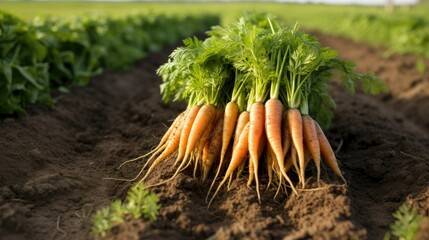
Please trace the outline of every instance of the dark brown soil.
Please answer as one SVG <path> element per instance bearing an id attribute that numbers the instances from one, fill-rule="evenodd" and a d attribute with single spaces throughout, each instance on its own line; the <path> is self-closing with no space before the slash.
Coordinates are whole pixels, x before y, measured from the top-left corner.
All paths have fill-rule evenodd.
<path id="1" fill-rule="evenodd" d="M 262 204 L 258 203 L 255 190 L 247 188 L 243 177 L 232 183 L 230 192 L 222 191 L 209 210 L 205 201 L 208 185 L 193 178 L 189 171 L 181 172 L 176 179 L 162 186 L 153 188 L 161 200 L 162 207 L 157 221 L 150 223 L 140 220 L 129 221 L 116 227 L 109 238 L 116 239 L 357 239 L 382 239 L 393 219 L 392 214 L 404 202 L 412 203 L 424 216 L 429 216 L 429 75 L 416 72 L 415 57 L 399 55 L 383 58 L 383 49 L 352 41 L 315 32 L 323 44 L 339 50 L 343 58 L 355 61 L 360 72 L 372 71 L 386 81 L 390 89 L 390 94 L 375 97 L 358 94 L 350 98 L 340 86 L 332 86 L 332 93 L 338 105 L 332 127 L 326 133 L 334 148 L 339 150 L 337 155 L 348 182 L 346 187 L 326 167 L 322 174 L 323 185 L 316 190 L 302 192 L 298 195 L 282 196 L 273 201 L 273 190 L 262 194 Z M 61 96 L 54 107 L 32 106 L 26 116 L 16 119 L 6 119 L 0 126 L 0 239 L 86 239 L 90 237 L 91 220 L 88 216 L 114 199 L 123 198 L 131 183 L 101 179 L 105 177 L 134 177 L 143 162 L 131 163 L 116 171 L 122 161 L 141 155 L 157 143 L 169 123 L 185 108 L 184 104 L 165 104 L 161 102 L 159 92 L 159 79 L 154 72 L 166 59 L 172 48 L 161 53 L 153 54 L 126 72 L 107 72 L 95 78 L 88 87 L 71 89 L 70 93 Z M 159 167 L 146 183 L 154 183 L 171 176 L 170 161 Z M 267 184 L 263 174 L 261 189 Z M 313 180 L 308 184 L 317 188 Z"/>

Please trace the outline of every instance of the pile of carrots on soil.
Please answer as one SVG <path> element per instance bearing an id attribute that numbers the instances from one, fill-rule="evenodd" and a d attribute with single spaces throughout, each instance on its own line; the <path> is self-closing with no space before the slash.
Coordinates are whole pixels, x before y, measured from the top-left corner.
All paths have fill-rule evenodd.
<path id="1" fill-rule="evenodd" d="M 159 143 L 150 153 L 128 162 L 150 156 L 141 170 L 139 176 L 149 164 L 150 166 L 141 180 L 144 181 L 157 165 L 169 159 L 174 159 L 175 172 L 171 178 L 155 185 L 164 184 L 186 168 L 193 166 L 194 177 L 198 176 L 205 182 L 211 175 L 213 179 L 206 199 L 221 175 L 222 179 L 210 199 L 209 205 L 223 185 L 228 181 L 228 187 L 235 172 L 239 175 L 244 172 L 249 172 L 247 186 L 255 184 L 258 197 L 260 202 L 259 173 L 263 167 L 267 173 L 269 184 L 277 187 L 276 195 L 282 190 L 290 189 L 297 194 L 297 188 L 305 188 L 306 182 L 305 169 L 311 159 L 317 170 L 317 181 L 320 181 L 320 166 L 322 159 L 342 181 L 346 182 L 340 170 L 334 152 L 320 126 L 326 127 L 330 121 L 335 104 L 328 92 L 328 83 L 336 73 L 348 91 L 354 94 L 356 82 L 360 84 L 364 92 L 374 94 L 385 90 L 384 84 L 371 73 L 361 74 L 354 73 L 354 64 L 337 58 L 337 52 L 327 47 L 321 47 L 317 39 L 310 35 L 299 31 L 297 25 L 292 28 L 284 27 L 267 14 L 246 14 L 236 22 L 225 27 L 215 26 L 208 33 L 209 37 L 202 41 L 195 38 L 186 39 L 183 46 L 173 51 L 167 63 L 161 66 L 157 72 L 162 78 L 161 90 L 164 101 L 188 101 L 188 108 L 176 118 Z M 298 184 L 294 184 L 289 176 L 293 169 L 298 177 Z"/>

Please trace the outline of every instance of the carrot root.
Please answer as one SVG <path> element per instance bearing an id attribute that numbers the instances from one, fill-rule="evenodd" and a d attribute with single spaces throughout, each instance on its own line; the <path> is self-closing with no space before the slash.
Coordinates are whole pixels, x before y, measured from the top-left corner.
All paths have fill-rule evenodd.
<path id="1" fill-rule="evenodd" d="M 245 158 L 247 154 L 248 150 L 249 132 L 250 127 L 250 123 L 247 123 L 245 127 L 243 128 L 236 146 L 234 149 L 230 164 L 229 165 L 223 179 L 217 188 L 210 200 L 208 206 L 209 207 L 222 186 L 233 173 L 240 164 Z M 210 188 L 206 199 L 206 201 L 208 197 L 210 192 Z M 215 179 L 213 179 L 214 183 Z"/>
<path id="2" fill-rule="evenodd" d="M 315 121 L 308 115 L 303 115 L 303 126 L 304 140 L 306 147 L 308 150 L 316 166 L 317 172 L 317 181 L 319 184 L 320 180 L 320 147 L 317 133 L 315 125 Z"/>
<path id="3" fill-rule="evenodd" d="M 298 165 L 299 169 L 298 170 L 299 180 L 302 186 L 302 188 L 305 188 L 305 180 L 304 153 L 303 134 L 302 119 L 301 114 L 299 110 L 295 108 L 292 108 L 287 111 L 287 116 L 289 128 L 289 131 L 291 135 L 292 142 L 297 152 L 298 156 Z"/>
<path id="4" fill-rule="evenodd" d="M 265 108 L 263 104 L 258 102 L 252 104 L 250 112 L 250 118 L 249 141 L 249 151 L 250 159 L 253 164 L 253 172 L 256 184 L 256 189 L 259 203 L 261 203 L 261 200 L 259 188 L 259 181 L 258 174 L 259 158 L 258 153 L 260 142 L 265 130 Z"/>
<path id="5" fill-rule="evenodd" d="M 323 131 L 319 125 L 315 120 L 314 123 L 316 130 L 320 147 L 321 156 L 324 161 L 333 171 L 337 176 L 341 178 L 342 181 L 346 184 L 347 184 L 347 182 L 342 174 L 337 162 L 334 151 L 333 150 Z"/>

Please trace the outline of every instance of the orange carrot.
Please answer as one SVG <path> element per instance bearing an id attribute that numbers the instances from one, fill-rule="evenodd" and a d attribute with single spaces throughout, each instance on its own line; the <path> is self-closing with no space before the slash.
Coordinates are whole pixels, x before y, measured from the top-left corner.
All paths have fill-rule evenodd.
<path id="1" fill-rule="evenodd" d="M 165 144 L 170 137 L 170 136 L 172 133 L 177 127 L 181 122 L 183 118 L 183 117 L 186 113 L 186 111 L 185 111 L 181 113 L 176 117 L 176 118 L 168 129 L 167 131 L 164 135 L 160 141 L 158 145 L 154 150 Z"/>
<path id="2" fill-rule="evenodd" d="M 235 129 L 234 138 L 234 142 L 233 146 L 235 146 L 236 145 L 238 141 L 242 131 L 248 122 L 249 122 L 250 114 L 248 111 L 245 111 L 241 112 L 237 121 L 237 124 Z"/>
<path id="3" fill-rule="evenodd" d="M 346 183 L 346 181 L 341 172 L 336 159 L 335 154 L 330 144 L 318 123 L 315 120 L 314 123 L 316 130 L 320 147 L 320 151 L 321 155 L 322 158 L 338 177 L 340 177 L 343 182 Z"/>
<path id="4" fill-rule="evenodd" d="M 174 161 L 173 167 L 175 167 L 181 160 L 182 162 L 176 170 L 172 177 L 166 180 L 159 183 L 148 186 L 146 186 L 147 188 L 161 185 L 175 178 L 180 171 L 184 169 L 189 165 L 190 161 L 186 161 L 184 157 L 186 154 L 187 145 L 191 130 L 195 121 L 196 117 L 198 114 L 201 108 L 199 105 L 195 105 L 189 109 L 187 114 L 183 122 L 183 126 L 181 130 L 180 138 L 178 148 L 178 153 L 175 162 Z"/>
<path id="5" fill-rule="evenodd" d="M 294 190 L 293 185 L 290 179 L 287 175 L 284 169 L 284 152 L 282 148 L 282 124 L 283 110 L 283 106 L 280 100 L 276 99 L 270 99 L 265 103 L 266 117 L 266 122 L 265 127 L 268 140 L 269 141 L 274 154 L 281 173 L 289 183 Z M 285 148 L 289 148 L 287 145 Z"/>
<path id="6" fill-rule="evenodd" d="M 212 121 L 216 114 L 216 109 L 213 105 L 209 104 L 204 104 L 201 108 L 198 112 L 198 113 L 192 125 L 192 127 L 188 138 L 185 155 L 184 159 L 186 159 L 194 148 L 204 131 Z"/>
<path id="7" fill-rule="evenodd" d="M 279 99 L 269 99 L 265 104 L 265 109 L 266 113 L 265 118 L 265 125 L 266 135 L 272 149 L 281 168 L 284 166 L 282 144 L 281 134 L 282 120 L 282 115 L 283 105 Z"/>
<path id="8" fill-rule="evenodd" d="M 147 177 L 159 163 L 160 163 L 166 158 L 175 152 L 179 147 L 180 139 L 182 138 L 181 136 L 182 130 L 186 122 L 182 121 L 181 122 L 181 123 L 172 133 L 167 143 L 167 145 L 164 151 L 157 157 L 149 168 L 145 175 L 142 179 L 141 181 L 144 181 Z M 148 161 L 149 162 L 150 158 Z"/>
<path id="9" fill-rule="evenodd" d="M 238 117 L 239 107 L 238 109 L 238 104 L 234 102 L 230 102 L 225 106 L 224 123 L 222 137 L 221 161 L 222 162 L 229 144 L 231 138 L 234 132 Z"/>
<path id="10" fill-rule="evenodd" d="M 180 114 L 173 123 L 171 127 L 175 126 L 174 127 L 169 135 L 169 137 L 166 142 L 166 143 L 161 146 L 157 151 L 153 153 L 151 157 L 148 159 L 143 167 L 144 170 L 146 167 L 151 161 L 153 159 L 160 153 L 169 146 L 170 141 L 174 141 L 179 140 L 177 139 L 172 140 L 174 139 L 172 138 L 178 138 L 180 139 L 181 130 L 183 126 L 184 115 L 185 116 L 186 115 L 186 111 Z"/>
<path id="11" fill-rule="evenodd" d="M 305 169 L 306 169 L 308 164 L 312 158 L 310 151 L 306 148 L 305 148 L 304 152 L 305 162 L 304 160 Z"/>
<path id="12" fill-rule="evenodd" d="M 318 137 L 313 119 L 308 115 L 303 115 L 303 127 L 304 139 L 306 147 L 310 153 L 313 160 L 316 166 L 317 172 L 317 181 L 319 184 L 320 178 L 320 149 Z"/>
<path id="13" fill-rule="evenodd" d="M 247 184 L 248 187 L 250 187 L 254 180 L 255 179 L 254 170 L 253 160 L 251 159 L 249 159 L 248 164 L 248 168 L 249 174 Z"/>
<path id="14" fill-rule="evenodd" d="M 277 189 L 275 194 L 273 198 L 275 199 L 273 200 L 275 200 L 279 193 L 281 188 L 282 188 L 283 182 L 282 183 L 283 178 L 279 175 L 279 180 Z"/>
<path id="15" fill-rule="evenodd" d="M 237 121 L 237 124 L 235 130 L 234 135 L 233 150 L 239 139 L 241 132 L 246 124 L 249 122 L 250 114 L 248 111 L 245 111 L 241 112 Z M 245 161 L 243 161 L 238 168 L 237 179 L 241 173 L 244 169 L 245 165 Z"/>
<path id="16" fill-rule="evenodd" d="M 215 117 L 214 116 L 211 121 L 200 138 L 200 139 L 197 144 L 195 151 L 197 160 L 202 158 L 203 149 L 208 141 L 209 141 L 212 134 L 217 121 L 219 118 L 221 114 L 221 111 L 217 109 Z"/>
<path id="17" fill-rule="evenodd" d="M 263 103 L 257 102 L 252 104 L 250 112 L 250 118 L 249 141 L 249 152 L 250 158 L 253 164 L 256 184 L 256 188 L 258 197 L 258 201 L 260 202 L 259 184 L 258 173 L 258 161 L 259 163 L 258 149 L 265 127 L 264 128 L 265 122 L 265 108 Z"/>
<path id="18" fill-rule="evenodd" d="M 190 132 L 194 121 L 200 109 L 200 105 L 196 105 L 194 106 L 188 110 L 188 112 L 185 117 L 182 129 L 180 136 L 180 141 L 179 146 L 178 153 L 177 157 L 173 166 L 177 166 L 175 165 L 180 162 L 184 156 L 186 151 L 186 148 Z"/>
<path id="19" fill-rule="evenodd" d="M 266 144 L 267 142 L 267 138 L 264 130 L 260 141 L 259 142 L 257 160 L 258 158 L 258 163 L 262 154 L 265 149 Z M 249 162 L 249 179 L 247 185 L 249 188 L 252 183 L 255 176 L 254 173 L 254 167 L 253 163 L 254 161 L 250 159 Z"/>
<path id="20" fill-rule="evenodd" d="M 218 120 L 220 119 L 224 112 L 217 108 L 215 117 L 213 118 L 211 122 L 206 129 L 205 129 L 203 134 L 198 142 L 196 147 L 195 148 L 194 153 L 195 157 L 193 158 L 195 162 L 194 171 L 194 179 L 196 175 L 197 166 L 203 158 L 204 152 L 205 151 L 206 156 L 208 153 L 208 149 L 210 144 L 208 143 Z"/>
<path id="21" fill-rule="evenodd" d="M 291 135 L 292 142 L 298 154 L 298 155 L 299 165 L 298 163 L 299 170 L 298 175 L 303 188 L 305 188 L 305 184 L 304 153 L 303 135 L 302 118 L 299 110 L 295 108 L 288 109 L 287 116 L 289 128 L 289 131 Z"/>
<path id="22" fill-rule="evenodd" d="M 200 160 L 201 162 L 201 176 L 203 176 L 204 170 L 204 163 L 208 157 L 210 149 L 210 140 L 207 140 L 205 146 L 204 144 L 203 150 L 201 154 L 201 159 L 197 160 L 195 164 L 196 166 Z M 196 169 L 194 169 L 194 179 L 195 177 L 195 173 Z"/>
<path id="23" fill-rule="evenodd" d="M 212 197 L 208 205 L 209 207 L 222 186 L 228 179 L 233 173 L 235 170 L 245 158 L 248 152 L 248 142 L 249 138 L 248 138 L 250 126 L 250 123 L 247 123 L 245 127 L 243 129 L 237 142 L 236 146 L 233 151 L 232 157 L 224 177 L 222 181 L 219 185 Z M 210 187 L 208 194 L 209 194 L 211 189 Z M 215 180 L 214 178 L 213 183 Z"/>
<path id="24" fill-rule="evenodd" d="M 213 134 L 210 140 L 207 144 L 209 145 L 209 148 L 207 154 L 203 155 L 202 167 L 203 171 L 202 177 L 202 181 L 205 181 L 207 178 L 210 170 L 213 164 L 218 156 L 222 146 L 222 134 L 224 122 L 224 121 L 223 117 L 216 123 L 216 127 L 214 129 Z"/>
<path id="25" fill-rule="evenodd" d="M 290 152 L 289 153 L 285 158 L 285 172 L 288 172 L 292 166 L 293 164 L 292 153 L 292 148 L 294 147 L 292 147 Z M 294 154 L 295 152 L 295 150 L 293 150 Z"/>
<path id="26" fill-rule="evenodd" d="M 266 162 L 266 168 L 268 176 L 268 178 L 267 191 L 270 186 L 273 178 L 273 162 L 275 157 L 271 146 L 269 142 L 267 144 L 266 156 L 265 159 L 266 159 L 265 164 Z"/>
<path id="27" fill-rule="evenodd" d="M 167 142 L 170 138 L 172 134 L 178 126 L 182 121 L 186 111 L 184 111 L 178 115 L 166 132 L 159 143 L 154 149 L 147 153 L 138 157 L 123 162 L 117 169 L 119 169 L 124 165 L 128 163 L 133 162 L 146 157 L 146 156 L 151 155 L 150 159 L 148 160 L 143 168 L 144 169 L 145 167 L 150 161 L 152 159 L 167 147 Z"/>
<path id="28" fill-rule="evenodd" d="M 243 172 L 245 167 L 245 161 L 243 161 L 237 168 L 237 169 L 236 179 L 240 179 L 239 178 Z"/>
<path id="29" fill-rule="evenodd" d="M 295 170 L 299 176 L 299 174 L 300 169 L 297 161 L 297 152 L 294 146 L 292 146 L 291 149 L 290 153 L 291 157 L 291 161 L 295 169 Z"/>
<path id="30" fill-rule="evenodd" d="M 227 150 L 232 136 L 234 132 L 238 117 L 238 110 L 239 112 L 238 104 L 234 102 L 230 102 L 226 105 L 225 110 L 223 127 L 222 138 L 222 144 L 220 158 L 220 162 L 219 166 L 221 167 L 223 165 L 225 154 Z M 216 173 L 216 178 L 218 174 L 219 173 Z"/>
<path id="31" fill-rule="evenodd" d="M 193 122 L 188 138 L 185 154 L 183 158 L 182 162 L 176 170 L 176 171 L 171 178 L 156 185 L 160 185 L 173 179 L 177 176 L 178 173 L 189 166 L 192 161 L 188 159 L 190 154 L 193 150 L 198 141 L 206 128 L 208 124 L 212 123 L 212 119 L 216 116 L 216 108 L 210 104 L 206 104 L 202 107 L 201 107 Z"/>
<path id="32" fill-rule="evenodd" d="M 234 150 L 236 145 L 239 140 L 241 133 L 244 128 L 249 121 L 249 112 L 247 111 L 242 111 L 238 117 L 234 133 L 233 152 Z M 210 192 L 219 174 L 223 164 L 223 161 L 222 164 L 219 164 L 218 168 L 215 175 L 214 179 L 209 189 L 209 193 Z M 238 172 L 240 173 L 244 168 L 244 166 L 245 162 L 243 161 L 240 165 L 239 168 L 242 170 Z M 225 112 L 225 116 L 227 115 Z"/>
<path id="33" fill-rule="evenodd" d="M 283 117 L 282 132 L 282 144 L 283 154 L 283 158 L 285 158 L 290 149 L 291 145 L 291 138 L 288 125 L 287 117 L 287 113 L 286 111 Z"/>

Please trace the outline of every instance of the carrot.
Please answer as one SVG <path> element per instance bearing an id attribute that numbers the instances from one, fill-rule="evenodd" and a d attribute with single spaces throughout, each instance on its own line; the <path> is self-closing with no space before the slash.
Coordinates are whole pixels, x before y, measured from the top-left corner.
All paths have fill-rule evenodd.
<path id="1" fill-rule="evenodd" d="M 234 148 L 230 163 L 229 164 L 226 172 L 224 177 L 222 181 L 219 185 L 209 202 L 208 206 L 210 206 L 215 197 L 220 189 L 223 185 L 233 173 L 235 170 L 245 158 L 248 152 L 248 147 L 250 123 L 247 123 L 245 127 L 243 129 L 238 140 L 235 148 Z M 210 188 L 207 196 L 208 197 L 209 192 L 210 194 Z"/>
<path id="2" fill-rule="evenodd" d="M 207 140 L 203 148 L 203 150 L 201 154 L 201 160 L 200 158 L 201 164 L 201 176 L 203 176 L 204 168 L 204 163 L 208 157 L 210 149 L 210 140 Z M 195 179 L 195 174 L 196 168 L 195 166 L 194 173 L 194 177 Z M 195 165 L 196 167 L 199 161 L 196 161 Z"/>
<path id="3" fill-rule="evenodd" d="M 282 144 L 283 154 L 283 158 L 285 158 L 290 149 L 291 145 L 291 138 L 288 125 L 287 116 L 287 111 L 286 111 L 283 117 L 282 134 Z"/>
<path id="4" fill-rule="evenodd" d="M 284 179 L 279 175 L 279 181 L 277 189 L 275 194 L 273 198 L 275 200 L 278 195 L 283 184 L 282 180 Z"/>
<path id="5" fill-rule="evenodd" d="M 171 178 L 158 184 L 151 186 L 157 186 L 165 183 L 175 178 L 179 172 L 188 167 L 191 162 L 192 161 L 188 161 L 189 155 L 194 148 L 203 133 L 204 129 L 206 129 L 208 124 L 212 123 L 212 118 L 214 118 L 216 114 L 216 108 L 210 104 L 206 104 L 202 107 L 201 107 L 196 115 L 189 133 L 184 156 L 182 162 L 176 170 L 176 171 Z"/>
<path id="6" fill-rule="evenodd" d="M 305 149 L 304 153 L 305 161 L 304 160 L 305 169 L 306 169 L 308 164 L 312 158 L 310 151 L 306 148 Z"/>
<path id="7" fill-rule="evenodd" d="M 198 112 L 198 113 L 192 125 L 192 127 L 188 138 L 185 155 L 184 159 L 186 159 L 194 148 L 204 131 L 212 121 L 216 114 L 216 109 L 213 105 L 209 104 L 204 104 L 201 108 Z"/>
<path id="8" fill-rule="evenodd" d="M 289 129 L 291 136 L 292 142 L 298 154 L 299 166 L 299 171 L 298 173 L 300 181 L 302 185 L 302 188 L 305 188 L 305 184 L 304 153 L 303 135 L 302 118 L 299 110 L 295 108 L 288 109 L 287 116 L 289 128 Z"/>
<path id="9" fill-rule="evenodd" d="M 165 143 L 169 140 L 172 133 L 178 126 L 181 122 L 186 111 L 184 111 L 178 115 L 162 138 L 160 142 L 154 149 L 147 153 L 138 157 L 123 162 L 117 169 L 119 169 L 124 165 L 128 163 L 136 161 L 146 157 L 147 156 L 152 154 L 151 158 L 150 159 L 157 155 L 166 148 L 167 143 Z M 145 165 L 150 161 L 148 160 Z M 145 168 L 144 166 L 143 169 Z"/>
<path id="10" fill-rule="evenodd" d="M 230 175 L 228 182 L 227 189 L 227 191 L 229 191 L 231 187 L 231 185 L 233 178 L 232 179 L 233 175 Z"/>
<path id="11" fill-rule="evenodd" d="M 128 181 L 133 181 L 137 179 L 142 173 L 148 164 L 162 151 L 165 151 L 161 153 L 162 157 L 158 155 L 157 163 L 155 164 L 157 164 L 166 158 L 174 152 L 177 148 L 177 146 L 174 146 L 174 141 L 178 139 L 180 139 L 180 135 L 181 129 L 183 125 L 183 120 L 182 116 L 184 115 L 178 115 L 179 121 L 173 125 L 176 125 L 169 136 L 168 141 L 164 144 L 158 148 L 158 150 L 154 153 L 152 155 L 146 162 L 137 175 L 132 179 L 109 178 L 102 178 L 105 179 L 109 180 Z M 144 157 L 149 154 L 145 154 L 145 155 L 129 160 L 121 164 L 118 168 L 118 169 L 122 166 L 128 162 L 130 162 L 135 161 Z"/>
<path id="12" fill-rule="evenodd" d="M 268 100 L 265 104 L 266 116 L 266 122 L 265 126 L 266 132 L 267 137 L 272 149 L 282 175 L 284 176 L 291 186 L 293 190 L 294 189 L 291 181 L 284 170 L 284 152 L 282 148 L 282 124 L 283 110 L 283 106 L 280 100 L 272 98 Z M 286 144 L 285 148 L 287 149 L 289 148 Z"/>
<path id="13" fill-rule="evenodd" d="M 245 167 L 245 161 L 241 163 L 237 168 L 237 170 L 236 179 L 240 179 L 239 178 L 243 172 Z"/>
<path id="14" fill-rule="evenodd" d="M 237 123 L 234 134 L 234 140 L 233 147 L 234 145 L 234 148 L 238 141 L 242 131 L 246 125 L 249 121 L 250 117 L 250 113 L 248 111 L 244 111 L 242 112 L 241 112 L 237 121 Z"/>
<path id="15" fill-rule="evenodd" d="M 209 141 L 212 134 L 217 121 L 219 119 L 221 111 L 217 109 L 216 114 L 214 118 L 213 117 L 210 123 L 204 131 L 204 132 L 200 138 L 200 139 L 197 144 L 195 151 L 197 160 L 202 158 L 203 149 L 208 141 Z"/>
<path id="16" fill-rule="evenodd" d="M 233 152 L 234 150 L 236 145 L 240 137 L 242 131 L 246 125 L 249 121 L 249 112 L 247 111 L 242 111 L 238 117 L 237 123 L 235 129 L 234 133 Z M 223 161 L 222 164 L 219 164 L 218 168 L 215 175 L 214 179 L 209 189 L 209 193 L 210 192 L 219 174 L 223 164 Z M 241 165 L 240 163 L 240 169 L 243 169 L 244 167 L 244 162 L 245 164 L 244 160 Z M 227 115 L 225 112 L 225 116 Z"/>
<path id="17" fill-rule="evenodd" d="M 250 189 L 250 187 L 253 182 L 255 178 L 254 171 L 254 167 L 253 160 L 251 159 L 249 159 L 248 166 L 249 175 L 248 178 L 247 185 Z"/>
<path id="18" fill-rule="evenodd" d="M 280 190 L 284 183 L 283 182 L 283 175 L 280 170 L 279 166 L 277 162 L 273 160 L 273 167 L 274 171 L 278 177 L 278 186 L 276 192 L 274 196 L 274 200 L 277 197 L 280 191 Z M 289 171 L 288 170 L 288 161 L 286 160 L 289 159 L 290 161 L 290 154 L 289 154 L 287 159 L 286 159 L 285 166 L 285 172 Z M 296 191 L 293 187 L 293 185 L 289 184 L 291 185 L 293 190 Z M 273 158 L 275 157 L 274 154 L 275 153 L 271 153 L 273 154 Z M 289 166 L 290 168 L 290 165 Z"/>
<path id="19" fill-rule="evenodd" d="M 330 144 L 318 123 L 315 120 L 314 123 L 316 130 L 319 143 L 321 156 L 323 159 L 338 177 L 340 177 L 343 182 L 346 183 L 346 181 L 342 174 L 340 170 L 336 159 L 335 154 Z"/>
<path id="20" fill-rule="evenodd" d="M 203 172 L 202 177 L 202 181 L 205 181 L 214 162 L 218 156 L 222 146 L 222 134 L 223 130 L 224 120 L 222 117 L 216 124 L 216 125 L 213 132 L 212 137 L 208 143 L 209 147 L 207 154 L 203 154 L 203 158 L 202 165 Z"/>
<path id="21" fill-rule="evenodd" d="M 229 144 L 231 138 L 234 132 L 238 117 L 239 107 L 238 109 L 238 104 L 234 102 L 230 102 L 225 106 L 224 122 L 222 136 L 221 160 L 220 159 L 221 163 L 222 163 Z"/>
<path id="22" fill-rule="evenodd" d="M 196 118 L 202 106 L 196 105 L 189 109 L 187 114 L 183 122 L 183 126 L 181 130 L 180 138 L 178 146 L 178 153 L 175 162 L 174 161 L 173 167 L 177 165 L 181 160 L 182 162 L 179 166 L 176 171 L 171 178 L 168 179 L 159 183 L 151 185 L 145 187 L 152 187 L 161 185 L 175 178 L 179 172 L 188 166 L 189 164 L 184 157 L 186 154 L 186 152 L 189 136 Z"/>
<path id="23" fill-rule="evenodd" d="M 241 132 L 246 124 L 249 122 L 250 114 L 248 111 L 245 111 L 241 112 L 237 121 L 237 124 L 235 129 L 234 136 L 233 149 L 237 143 Z M 237 176 L 237 179 L 241 173 L 244 169 L 245 166 L 245 162 L 242 162 L 238 168 L 239 168 Z"/>
<path id="24" fill-rule="evenodd" d="M 264 132 L 265 126 L 264 128 L 265 122 L 265 109 L 264 104 L 260 102 L 257 102 L 252 104 L 250 112 L 250 118 L 249 141 L 249 152 L 250 158 L 253 164 L 256 184 L 256 188 L 258 197 L 258 201 L 260 202 L 259 184 L 258 171 L 258 163 L 259 159 L 258 152 L 259 145 Z"/>
<path id="25" fill-rule="evenodd" d="M 180 162 L 185 154 L 186 150 L 187 143 L 192 126 L 195 119 L 200 109 L 200 105 L 196 105 L 194 106 L 188 110 L 188 112 L 185 117 L 180 137 L 180 141 L 179 145 L 178 154 L 175 162 L 173 166 L 177 166 L 175 165 Z"/>
<path id="26" fill-rule="evenodd" d="M 290 153 L 291 154 L 288 154 L 285 158 L 285 172 L 288 172 L 294 163 L 293 162 L 292 155 L 292 151 L 293 147 L 292 146 Z M 293 153 L 295 153 L 295 150 L 293 150 Z"/>
<path id="27" fill-rule="evenodd" d="M 281 168 L 284 166 L 282 144 L 281 134 L 282 120 L 282 114 L 283 106 L 280 100 L 271 98 L 265 104 L 265 109 L 266 113 L 265 118 L 265 125 L 266 135 L 268 139 L 270 145 L 272 149 Z"/>
<path id="28" fill-rule="evenodd" d="M 202 161 L 202 158 L 204 154 L 204 150 L 207 151 L 209 150 L 204 148 L 203 148 L 202 152 L 198 155 L 200 156 L 196 156 L 195 153 L 191 154 L 191 159 L 195 160 L 194 161 L 194 164 L 193 177 L 196 178 L 196 176 L 198 168 L 199 163 Z"/>
<path id="29" fill-rule="evenodd" d="M 266 168 L 268 176 L 268 180 L 267 189 L 267 191 L 270 186 L 273 178 L 273 164 L 274 158 L 273 154 L 274 154 L 271 146 L 269 142 L 267 144 L 266 156 L 265 159 L 266 159 L 265 164 L 266 162 Z"/>
<path id="30" fill-rule="evenodd" d="M 238 117 L 239 107 L 238 109 L 238 104 L 235 102 L 230 102 L 226 105 L 225 109 L 223 125 L 222 140 L 221 152 L 220 157 L 220 162 L 218 170 L 216 173 L 215 177 L 216 179 L 222 166 L 224 161 L 225 155 L 229 145 L 230 141 L 235 129 Z"/>
<path id="31" fill-rule="evenodd" d="M 259 140 L 258 151 L 257 160 L 259 161 L 260 158 L 265 148 L 267 141 L 266 135 L 264 129 L 260 142 Z M 254 169 L 253 160 L 250 159 L 249 162 L 249 180 L 247 184 L 247 186 L 250 186 L 253 181 L 254 173 Z M 253 177 L 251 177 L 252 175 Z"/>
<path id="32" fill-rule="evenodd" d="M 149 174 L 153 171 L 154 168 L 166 158 L 172 154 L 179 148 L 179 144 L 182 137 L 181 135 L 183 131 L 181 130 L 184 128 L 185 122 L 181 121 L 179 125 L 172 133 L 169 139 L 166 147 L 164 151 L 157 157 L 149 168 L 145 175 L 140 182 L 145 180 Z M 150 158 L 149 160 L 146 162 L 149 162 Z"/>
<path id="33" fill-rule="evenodd" d="M 160 141 L 158 145 L 152 152 L 156 149 L 161 147 L 163 145 L 169 140 L 170 136 L 177 127 L 181 122 L 183 118 L 183 117 L 186 113 L 186 111 L 180 113 L 176 118 L 168 129 L 167 131 L 164 135 Z"/>
<path id="34" fill-rule="evenodd" d="M 197 144 L 194 151 L 195 156 L 194 159 L 195 163 L 194 170 L 194 179 L 196 175 L 197 166 L 203 159 L 204 154 L 208 155 L 208 150 L 209 146 L 205 146 L 210 144 L 207 143 L 210 142 L 210 138 L 212 134 L 217 122 L 223 114 L 223 113 L 224 112 L 217 108 L 215 117 L 212 120 L 206 129 L 205 129 L 203 134 Z M 206 151 L 206 153 L 203 152 Z"/>
<path id="35" fill-rule="evenodd" d="M 295 169 L 295 170 L 298 174 L 299 176 L 299 172 L 300 170 L 299 165 L 297 159 L 298 155 L 297 157 L 297 151 L 295 147 L 292 147 L 291 150 L 291 161 Z"/>
<path id="36" fill-rule="evenodd" d="M 316 130 L 315 124 L 314 123 L 315 121 L 308 115 L 303 115 L 302 119 L 303 121 L 303 126 L 304 140 L 306 147 L 310 153 L 313 160 L 316 166 L 317 172 L 317 181 L 319 184 L 320 180 L 320 149 L 318 137 Z"/>

